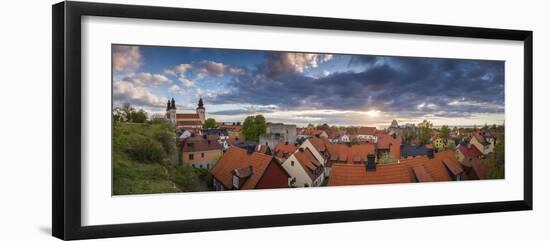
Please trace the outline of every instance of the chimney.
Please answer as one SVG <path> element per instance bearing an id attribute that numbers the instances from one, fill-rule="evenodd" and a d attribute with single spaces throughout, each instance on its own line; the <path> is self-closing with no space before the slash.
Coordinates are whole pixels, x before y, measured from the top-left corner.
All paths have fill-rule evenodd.
<path id="1" fill-rule="evenodd" d="M 375 156 L 372 154 L 368 154 L 367 156 L 366 171 L 376 171 L 376 167 Z"/>
<path id="2" fill-rule="evenodd" d="M 290 143 L 287 141 L 286 140 L 285 145 L 288 145 Z"/>
<path id="3" fill-rule="evenodd" d="M 433 159 L 434 157 L 434 150 L 433 148 L 429 148 L 428 150 L 427 148 L 427 155 L 429 159 Z"/>
<path id="4" fill-rule="evenodd" d="M 247 144 L 247 154 L 252 154 L 254 152 L 255 146 L 254 144 Z"/>

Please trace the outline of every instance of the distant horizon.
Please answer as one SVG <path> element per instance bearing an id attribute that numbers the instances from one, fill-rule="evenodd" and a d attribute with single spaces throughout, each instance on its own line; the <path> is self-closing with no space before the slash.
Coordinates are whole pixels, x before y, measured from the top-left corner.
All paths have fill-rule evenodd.
<path id="1" fill-rule="evenodd" d="M 342 126 L 364 126 L 387 127 L 395 118 L 400 123 L 418 123 L 425 119 L 430 121 L 435 126 L 463 126 L 504 125 L 504 65 L 503 61 L 380 56 L 368 55 L 328 54 L 310 53 L 175 47 L 164 47 L 129 45 L 112 45 L 113 83 L 113 107 L 126 102 L 151 114 L 164 114 L 167 99 L 175 98 L 178 112 L 194 112 L 199 96 L 204 100 L 207 118 L 213 118 L 218 122 L 242 122 L 246 116 L 261 114 L 269 121 L 305 126 L 309 123 Z"/>

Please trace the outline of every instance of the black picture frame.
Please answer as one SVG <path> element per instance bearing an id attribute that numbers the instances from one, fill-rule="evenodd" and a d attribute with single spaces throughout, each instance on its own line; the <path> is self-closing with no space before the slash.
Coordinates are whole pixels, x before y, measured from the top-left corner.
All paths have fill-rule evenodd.
<path id="1" fill-rule="evenodd" d="M 389 22 L 270 14 L 143 6 L 80 2 L 61 2 L 52 6 L 53 25 L 52 44 L 53 114 L 52 127 L 53 131 L 52 170 L 53 178 L 52 211 L 52 235 L 61 239 L 79 239 L 191 232 L 330 223 L 465 214 L 526 210 L 533 210 L 532 170 L 532 120 L 533 32 L 529 31 Z M 151 222 L 141 222 L 136 219 L 136 223 L 92 226 L 82 226 L 81 221 L 81 87 L 81 20 L 82 16 L 95 16 L 183 21 L 305 28 L 335 30 L 342 30 L 434 36 L 442 36 L 524 41 L 524 192 L 522 200 L 413 207 L 360 210 L 347 210 L 328 212 L 204 219 L 198 220 Z"/>

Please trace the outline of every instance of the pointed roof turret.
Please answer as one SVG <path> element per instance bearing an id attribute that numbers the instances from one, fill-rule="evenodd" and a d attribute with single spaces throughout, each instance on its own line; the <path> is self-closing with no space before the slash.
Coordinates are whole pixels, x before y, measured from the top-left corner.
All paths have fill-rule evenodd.
<path id="1" fill-rule="evenodd" d="M 197 110 L 198 109 L 204 109 L 204 106 L 203 101 L 201 96 L 199 99 Z"/>
<path id="2" fill-rule="evenodd" d="M 166 109 L 168 112 L 171 108 L 171 103 L 169 99 L 167 102 L 167 106 Z"/>
<path id="3" fill-rule="evenodd" d="M 174 109 L 175 111 L 176 107 L 174 98 L 171 99 L 171 104 L 170 109 Z"/>

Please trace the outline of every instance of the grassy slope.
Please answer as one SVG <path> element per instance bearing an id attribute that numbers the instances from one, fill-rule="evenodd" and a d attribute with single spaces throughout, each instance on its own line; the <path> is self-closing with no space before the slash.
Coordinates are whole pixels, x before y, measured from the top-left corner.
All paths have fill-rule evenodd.
<path id="1" fill-rule="evenodd" d="M 113 195 L 140 194 L 183 192 L 202 191 L 207 190 L 205 183 L 201 181 L 190 166 L 186 165 L 175 167 L 170 166 L 167 159 L 174 154 L 176 147 L 172 137 L 166 137 L 166 133 L 173 133 L 173 131 L 164 125 L 152 124 L 118 123 L 114 129 L 114 135 L 113 158 L 112 162 L 113 168 Z M 147 151 L 145 155 L 136 155 L 143 160 L 137 161 L 134 153 L 138 150 L 150 149 L 153 151 Z M 159 156 L 158 152 L 163 152 L 160 159 L 154 161 L 149 159 Z M 149 156 L 150 152 L 158 154 Z M 166 153 L 168 149 L 172 154 Z"/>

